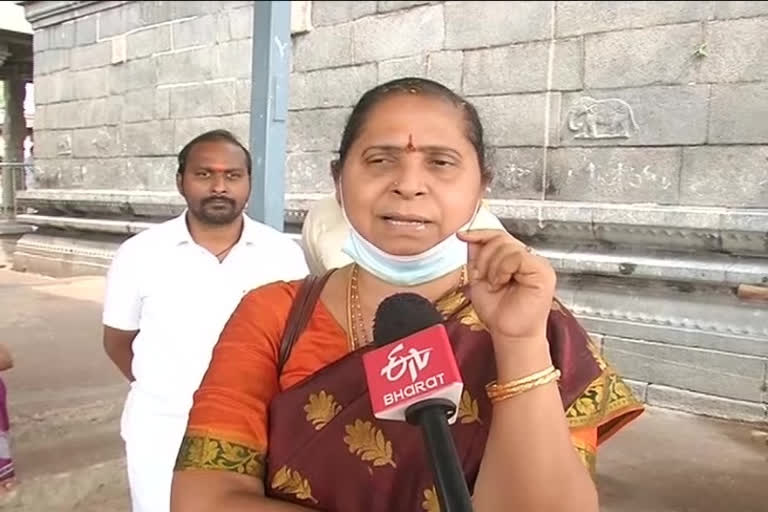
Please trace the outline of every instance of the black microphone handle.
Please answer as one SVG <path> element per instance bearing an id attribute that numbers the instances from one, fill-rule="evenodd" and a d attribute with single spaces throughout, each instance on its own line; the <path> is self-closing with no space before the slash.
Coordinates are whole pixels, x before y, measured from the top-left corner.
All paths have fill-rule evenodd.
<path id="1" fill-rule="evenodd" d="M 472 502 L 463 471 L 449 427 L 446 415 L 452 414 L 456 407 L 450 400 L 439 398 L 432 398 L 417 403 L 409 407 L 406 411 L 406 418 L 409 423 L 421 426 L 431 463 L 441 512 L 472 512 Z"/>

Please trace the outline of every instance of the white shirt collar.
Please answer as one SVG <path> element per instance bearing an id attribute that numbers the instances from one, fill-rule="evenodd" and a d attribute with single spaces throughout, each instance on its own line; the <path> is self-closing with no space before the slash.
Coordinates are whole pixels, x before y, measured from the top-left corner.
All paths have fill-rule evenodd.
<path id="1" fill-rule="evenodd" d="M 173 242 L 177 245 L 188 243 L 192 244 L 196 243 L 192 237 L 187 224 L 186 217 L 189 209 L 185 209 L 183 213 L 174 219 L 168 224 L 171 229 L 171 235 Z M 256 222 L 251 219 L 243 212 L 243 229 L 238 244 L 243 243 L 250 245 L 256 244 L 259 233 Z"/>

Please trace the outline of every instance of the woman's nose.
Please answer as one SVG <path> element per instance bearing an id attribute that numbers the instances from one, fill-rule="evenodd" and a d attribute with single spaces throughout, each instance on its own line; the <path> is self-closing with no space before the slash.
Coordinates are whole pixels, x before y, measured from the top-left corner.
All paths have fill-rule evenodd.
<path id="1" fill-rule="evenodd" d="M 426 193 L 425 172 L 420 163 L 418 158 L 404 158 L 393 184 L 393 191 L 397 194 L 409 198 L 419 196 Z"/>

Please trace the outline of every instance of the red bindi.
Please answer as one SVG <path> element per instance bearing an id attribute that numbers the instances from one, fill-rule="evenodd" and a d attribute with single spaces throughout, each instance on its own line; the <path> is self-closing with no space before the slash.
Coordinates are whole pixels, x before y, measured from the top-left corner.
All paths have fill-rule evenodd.
<path id="1" fill-rule="evenodd" d="M 409 134 L 409 140 L 407 146 L 406 144 L 405 151 L 407 152 L 411 152 L 416 150 L 416 149 L 412 142 L 412 134 Z"/>

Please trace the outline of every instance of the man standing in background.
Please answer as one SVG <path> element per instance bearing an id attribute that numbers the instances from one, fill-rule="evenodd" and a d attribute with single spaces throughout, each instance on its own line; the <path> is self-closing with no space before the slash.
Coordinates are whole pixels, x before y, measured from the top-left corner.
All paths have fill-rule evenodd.
<path id="1" fill-rule="evenodd" d="M 243 296 L 250 290 L 273 281 L 299 279 L 309 273 L 302 251 L 297 243 L 278 231 L 250 219 L 243 212 L 251 191 L 251 157 L 246 148 L 228 131 L 215 130 L 200 135 L 188 143 L 178 155 L 177 187 L 187 204 L 187 210 L 178 217 L 153 227 L 125 241 L 118 250 L 108 273 L 103 317 L 105 350 L 110 358 L 131 383 L 121 422 L 121 434 L 126 445 L 128 475 L 134 512 L 168 512 L 170 508 L 170 488 L 174 463 L 186 425 L 193 396 L 208 366 L 213 348 L 226 322 Z"/>

